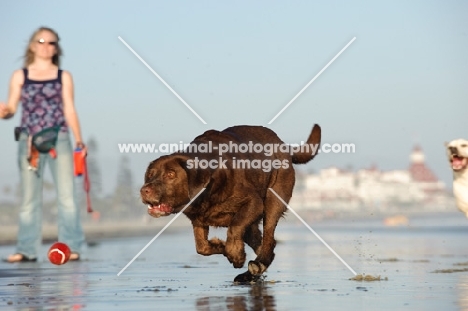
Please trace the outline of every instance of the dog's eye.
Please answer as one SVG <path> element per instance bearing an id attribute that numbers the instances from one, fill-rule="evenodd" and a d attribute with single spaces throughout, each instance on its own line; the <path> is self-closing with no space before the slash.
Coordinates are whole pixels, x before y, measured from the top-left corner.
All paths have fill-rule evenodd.
<path id="1" fill-rule="evenodd" d="M 175 178 L 176 175 L 174 171 L 168 171 L 165 175 L 166 177 L 171 179 Z"/>
<path id="2" fill-rule="evenodd" d="M 462 147 L 464 148 L 468 146 L 467 144 L 461 144 L 461 148 Z"/>

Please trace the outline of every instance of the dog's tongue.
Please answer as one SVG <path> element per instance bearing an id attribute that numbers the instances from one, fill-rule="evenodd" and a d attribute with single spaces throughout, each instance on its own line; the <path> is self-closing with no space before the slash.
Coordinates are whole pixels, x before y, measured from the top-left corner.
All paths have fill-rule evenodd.
<path id="1" fill-rule="evenodd" d="M 171 213 L 172 210 L 170 206 L 163 203 L 164 204 L 161 204 L 158 206 L 160 210 L 160 211 L 168 213 Z"/>
<path id="2" fill-rule="evenodd" d="M 452 160 L 452 167 L 455 169 L 461 169 L 463 166 L 463 158 L 456 156 L 454 156 Z"/>

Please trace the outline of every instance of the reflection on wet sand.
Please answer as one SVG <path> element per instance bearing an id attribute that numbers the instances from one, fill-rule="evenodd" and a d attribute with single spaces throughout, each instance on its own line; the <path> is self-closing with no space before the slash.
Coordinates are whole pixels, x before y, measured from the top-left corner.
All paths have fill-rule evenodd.
<path id="1" fill-rule="evenodd" d="M 457 289 L 458 299 L 458 307 L 462 310 L 467 310 L 468 308 L 468 275 L 466 274 L 462 274 L 459 276 Z"/>
<path id="2" fill-rule="evenodd" d="M 196 310 L 201 311 L 222 310 L 239 311 L 243 311 L 247 310 L 252 311 L 258 311 L 262 310 L 273 311 L 277 310 L 276 305 L 275 297 L 268 293 L 268 288 L 262 283 L 245 286 L 245 288 L 249 287 L 248 293 L 228 296 L 211 296 L 199 298 L 196 301 Z"/>
<path id="3" fill-rule="evenodd" d="M 468 222 L 458 225 L 442 226 L 439 218 L 435 218 L 434 225 L 406 228 L 380 228 L 381 224 L 371 225 L 340 223 L 336 226 L 313 226 L 316 231 L 359 273 L 372 276 L 382 276 L 380 281 L 362 283 L 348 280 L 351 276 L 341 262 L 318 241 L 308 233 L 302 224 L 279 227 L 278 235 L 285 243 L 279 243 L 275 263 L 262 283 L 251 285 L 236 285 L 232 283 L 233 269 L 222 256 L 206 257 L 195 254 L 191 232 L 166 232 L 133 263 L 120 277 L 116 275 L 152 237 L 121 238 L 104 240 L 95 247 L 88 249 L 87 260 L 55 267 L 45 259 L 37 263 L 9 264 L 0 262 L 0 311 L 30 310 L 197 310 L 201 311 L 238 310 L 339 310 L 343 309 L 396 310 L 468 310 L 468 272 L 463 270 L 468 267 L 468 254 L 465 246 L 468 233 Z M 15 246 L 2 246 L 0 254 L 9 254 Z M 447 273 L 432 273 L 437 270 L 447 270 Z M 383 281 L 382 277 L 388 277 L 388 281 Z"/>
<path id="4" fill-rule="evenodd" d="M 7 285 L 13 287 L 9 294 L 15 298 L 8 299 L 7 304 L 15 307 L 15 310 L 44 310 L 45 307 L 48 310 L 81 310 L 85 305 L 83 298 L 85 294 L 83 291 L 87 286 L 86 276 L 88 271 L 82 271 L 83 267 L 79 265 L 73 265 L 73 269 L 69 269 L 64 273 L 56 268 L 39 268 L 41 264 L 32 264 L 24 269 L 17 269 L 18 273 L 22 273 L 21 282 L 10 283 L 9 281 Z"/>

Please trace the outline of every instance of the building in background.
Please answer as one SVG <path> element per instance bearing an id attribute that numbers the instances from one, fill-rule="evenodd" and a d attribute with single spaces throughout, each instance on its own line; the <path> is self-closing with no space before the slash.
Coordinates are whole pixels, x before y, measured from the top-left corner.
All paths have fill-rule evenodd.
<path id="1" fill-rule="evenodd" d="M 314 210 L 320 209 L 350 211 L 364 210 L 393 211 L 416 210 L 449 210 L 453 204 L 453 198 L 444 183 L 440 181 L 425 163 L 425 155 L 419 146 L 415 146 L 410 156 L 410 166 L 405 170 L 380 171 L 375 165 L 367 169 L 362 169 L 355 172 L 334 167 L 320 170 L 318 174 L 298 174 L 293 197 L 290 202 L 291 207 L 299 210 L 304 209 Z"/>

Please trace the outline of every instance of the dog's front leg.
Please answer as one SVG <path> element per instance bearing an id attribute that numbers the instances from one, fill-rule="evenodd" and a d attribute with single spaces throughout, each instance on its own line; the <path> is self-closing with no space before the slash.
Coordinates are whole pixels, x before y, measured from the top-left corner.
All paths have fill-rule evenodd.
<path id="1" fill-rule="evenodd" d="M 202 255 L 207 256 L 214 254 L 223 254 L 225 247 L 225 242 L 216 238 L 208 240 L 209 226 L 201 226 L 193 225 L 193 229 L 194 233 L 196 248 L 197 253 Z"/>

